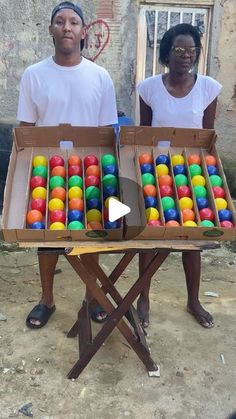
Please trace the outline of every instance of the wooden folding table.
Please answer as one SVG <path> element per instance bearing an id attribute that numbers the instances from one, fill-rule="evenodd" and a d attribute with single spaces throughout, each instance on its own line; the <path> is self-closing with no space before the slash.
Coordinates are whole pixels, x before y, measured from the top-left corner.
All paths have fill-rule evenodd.
<path id="1" fill-rule="evenodd" d="M 140 325 L 137 313 L 133 305 L 134 301 L 143 289 L 147 280 L 152 277 L 171 252 L 192 251 L 217 248 L 219 244 L 215 242 L 181 241 L 146 241 L 131 240 L 118 242 L 67 242 L 19 243 L 23 247 L 40 247 L 39 253 L 49 254 L 56 253 L 64 256 L 86 286 L 90 292 L 91 298 L 83 301 L 82 306 L 78 313 L 78 318 L 68 333 L 68 337 L 74 337 L 78 335 L 79 347 L 79 358 L 68 374 L 69 379 L 78 377 L 116 326 L 127 341 L 130 346 L 136 353 L 145 366 L 150 376 L 159 376 L 159 367 L 151 358 L 144 331 Z M 122 297 L 116 287 L 116 282 L 137 253 L 152 252 L 153 258 L 142 275 L 135 278 L 126 294 Z M 91 256 L 96 253 L 104 253 L 109 254 L 120 253 L 124 255 L 108 277 L 101 267 Z M 92 331 L 90 313 L 95 302 L 100 304 L 108 314 L 106 322 L 102 324 L 99 332 L 93 338 Z"/>

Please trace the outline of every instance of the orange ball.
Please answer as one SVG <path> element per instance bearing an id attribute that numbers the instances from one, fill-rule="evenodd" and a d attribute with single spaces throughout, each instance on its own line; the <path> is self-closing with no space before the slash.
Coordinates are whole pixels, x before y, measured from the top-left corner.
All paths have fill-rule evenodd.
<path id="1" fill-rule="evenodd" d="M 144 196 L 152 196 L 156 197 L 157 195 L 157 191 L 155 186 L 150 184 L 146 185 L 143 188 L 143 192 Z"/>
<path id="2" fill-rule="evenodd" d="M 161 186 L 166 185 L 171 186 L 173 185 L 173 181 L 171 176 L 167 174 L 165 175 L 161 175 L 158 179 L 159 186 Z"/>
<path id="3" fill-rule="evenodd" d="M 201 164 L 201 160 L 199 155 L 197 154 L 191 154 L 190 156 L 189 154 L 187 161 L 188 159 L 188 164 L 190 165 L 195 164 L 199 165 Z"/>
<path id="4" fill-rule="evenodd" d="M 165 225 L 165 226 L 170 227 L 179 227 L 180 226 L 179 222 L 178 222 L 175 220 L 169 220 Z"/>
<path id="5" fill-rule="evenodd" d="M 42 221 L 43 217 L 42 213 L 38 210 L 31 210 L 29 211 L 28 212 L 26 217 L 27 221 L 27 222 L 29 225 L 33 224 L 33 223 L 38 221 Z"/>
<path id="6" fill-rule="evenodd" d="M 99 166 L 95 165 L 90 165 L 92 166 L 88 166 L 85 173 L 87 177 L 88 176 L 93 176 L 100 177 L 100 170 Z"/>
<path id="7" fill-rule="evenodd" d="M 139 161 L 140 165 L 142 165 L 146 163 L 152 164 L 153 163 L 153 159 L 151 154 L 149 153 L 142 153 L 139 157 Z"/>
<path id="8" fill-rule="evenodd" d="M 84 210 L 84 202 L 82 198 L 72 198 L 71 200 L 70 198 L 68 205 L 70 210 L 72 210 L 76 209 L 82 211 Z"/>
<path id="9" fill-rule="evenodd" d="M 66 177 L 66 170 L 64 166 L 57 166 L 53 167 L 53 168 L 51 172 L 51 176 L 60 176 L 64 178 Z"/>
<path id="10" fill-rule="evenodd" d="M 214 166 L 216 166 L 217 162 L 215 157 L 212 155 L 206 155 L 205 157 L 205 161 L 207 166 L 209 165 Z"/>
<path id="11" fill-rule="evenodd" d="M 62 187 L 58 187 L 54 188 L 51 192 L 51 198 L 58 198 L 62 200 L 63 201 L 65 201 L 66 197 L 66 190 Z"/>
<path id="12" fill-rule="evenodd" d="M 188 208 L 184 208 L 182 211 L 183 222 L 188 221 L 194 221 L 195 219 L 195 215 L 193 210 Z"/>
<path id="13" fill-rule="evenodd" d="M 87 224 L 87 228 L 90 229 L 95 230 L 99 230 L 103 229 L 103 227 L 101 223 L 97 221 L 91 221 Z"/>
<path id="14" fill-rule="evenodd" d="M 81 166 L 82 165 L 82 161 L 80 157 L 81 156 L 75 155 L 70 155 L 69 159 L 68 160 L 68 165 L 70 165 Z"/>

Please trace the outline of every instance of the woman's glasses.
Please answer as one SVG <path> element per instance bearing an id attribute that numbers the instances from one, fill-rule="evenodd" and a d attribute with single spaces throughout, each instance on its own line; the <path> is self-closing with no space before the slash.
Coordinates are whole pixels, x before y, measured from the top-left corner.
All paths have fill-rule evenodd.
<path id="1" fill-rule="evenodd" d="M 184 47 L 172 46 L 171 50 L 176 56 L 181 57 L 185 55 L 186 53 L 190 56 L 196 56 L 200 51 L 200 47 Z"/>

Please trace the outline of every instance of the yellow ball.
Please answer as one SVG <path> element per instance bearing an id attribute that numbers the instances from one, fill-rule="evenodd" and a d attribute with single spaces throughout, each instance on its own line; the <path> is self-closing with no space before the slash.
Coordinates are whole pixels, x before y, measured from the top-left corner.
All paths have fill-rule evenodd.
<path id="1" fill-rule="evenodd" d="M 115 200 L 119 201 L 118 197 L 114 196 L 111 196 L 107 198 L 106 199 L 104 203 L 105 207 L 108 208 L 109 206 L 109 202 L 110 198 L 117 199 Z"/>
<path id="2" fill-rule="evenodd" d="M 186 220 L 183 224 L 183 226 L 190 227 L 197 227 L 197 223 L 193 221 L 189 220 L 187 222 Z"/>
<path id="3" fill-rule="evenodd" d="M 224 209 L 228 208 L 227 207 L 227 201 L 225 199 L 221 198 L 216 198 L 215 200 L 215 204 L 218 211 Z"/>
<path id="4" fill-rule="evenodd" d="M 193 186 L 205 186 L 206 182 L 205 178 L 201 175 L 196 175 L 192 177 L 192 182 Z"/>
<path id="5" fill-rule="evenodd" d="M 186 209 L 192 209 L 193 207 L 193 200 L 191 198 L 187 197 L 183 197 L 179 199 L 179 203 L 181 210 Z"/>
<path id="6" fill-rule="evenodd" d="M 61 222 L 55 222 L 51 224 L 49 228 L 51 230 L 65 230 L 66 228 L 66 226 Z"/>
<path id="7" fill-rule="evenodd" d="M 102 221 L 102 215 L 101 211 L 100 211 L 96 209 L 92 209 L 88 211 L 87 212 L 86 214 L 87 222 L 95 221 L 100 222 Z"/>
<path id="8" fill-rule="evenodd" d="M 177 155 L 173 155 L 171 159 L 172 164 L 173 166 L 180 165 L 184 165 L 184 157 L 180 154 L 175 154 Z"/>
<path id="9" fill-rule="evenodd" d="M 57 209 L 64 210 L 64 203 L 61 199 L 57 198 L 54 198 L 49 201 L 48 206 L 49 210 L 52 211 Z"/>
<path id="10" fill-rule="evenodd" d="M 163 164 L 160 164 L 156 166 L 156 176 L 158 177 L 160 176 L 169 174 L 169 169 L 167 165 Z"/>
<path id="11" fill-rule="evenodd" d="M 33 189 L 32 194 L 32 198 L 34 199 L 39 198 L 46 199 L 47 195 L 47 191 L 46 188 L 42 187 L 37 187 Z"/>
<path id="12" fill-rule="evenodd" d="M 156 208 L 152 207 L 150 207 L 145 210 L 146 216 L 147 221 L 156 220 L 160 219 L 159 218 L 159 212 Z"/>
<path id="13" fill-rule="evenodd" d="M 82 188 L 81 188 L 77 186 L 74 186 L 69 189 L 68 194 L 69 199 L 78 198 L 83 198 L 83 192 Z"/>
<path id="14" fill-rule="evenodd" d="M 33 161 L 33 167 L 40 166 L 46 166 L 47 168 L 47 161 L 46 157 L 41 155 L 36 155 L 38 156 L 34 156 Z"/>

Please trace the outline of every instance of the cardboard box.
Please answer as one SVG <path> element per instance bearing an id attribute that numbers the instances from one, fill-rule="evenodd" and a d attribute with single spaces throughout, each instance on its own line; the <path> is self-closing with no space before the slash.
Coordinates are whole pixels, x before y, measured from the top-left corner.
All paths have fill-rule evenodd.
<path id="1" fill-rule="evenodd" d="M 29 207 L 30 193 L 29 187 L 31 174 L 33 157 L 36 155 L 44 155 L 49 159 L 52 155 L 57 154 L 63 156 L 67 160 L 70 154 L 79 154 L 82 159 L 89 154 L 94 154 L 100 159 L 103 154 L 110 153 L 117 155 L 115 136 L 113 128 L 107 127 L 73 127 L 69 125 L 61 125 L 57 127 L 18 127 L 13 130 L 13 144 L 8 171 L 4 196 L 3 221 L 3 231 L 4 239 L 9 242 L 30 242 L 57 241 L 61 240 L 65 241 L 104 240 L 121 240 L 123 237 L 123 222 L 120 228 L 107 230 L 51 230 L 47 229 L 43 230 L 33 230 L 26 227 L 26 214 Z M 47 201 L 49 198 L 49 192 L 48 190 Z"/>
<path id="2" fill-rule="evenodd" d="M 227 229 L 220 226 L 218 215 L 215 205 L 214 197 L 211 189 L 209 177 L 204 159 L 205 155 L 210 153 L 216 157 L 219 174 L 222 178 L 228 206 L 232 213 L 234 227 L 236 224 L 236 215 L 221 162 L 216 149 L 215 145 L 217 137 L 214 130 L 164 128 L 144 127 L 121 127 L 120 132 L 120 146 L 119 153 L 121 189 L 124 203 L 131 207 L 131 212 L 125 218 L 125 239 L 131 239 L 186 240 L 236 240 L 236 228 Z M 160 154 L 169 154 L 170 158 L 175 154 L 183 154 L 186 162 L 188 155 L 196 153 L 200 155 L 203 173 L 206 180 L 206 187 L 208 192 L 209 204 L 213 211 L 215 216 L 215 227 L 187 227 L 182 225 L 179 227 L 166 227 L 163 222 L 163 209 L 159 208 L 160 215 L 163 225 L 159 227 L 152 227 L 146 226 L 146 220 L 144 202 L 138 158 L 140 154 L 145 152 L 152 153 L 155 161 L 156 156 Z M 197 223 L 200 222 L 199 212 L 197 207 L 196 200 L 193 194 L 194 208 Z M 180 211 L 175 185 L 174 188 L 174 197 L 177 209 Z M 187 174 L 191 190 L 193 190 L 188 164 L 187 167 Z M 160 192 L 158 186 L 158 182 L 156 182 L 157 189 L 158 205 L 160 205 Z M 132 191 L 129 186 L 129 182 L 132 182 Z M 173 176 L 173 167 L 171 170 Z"/>

